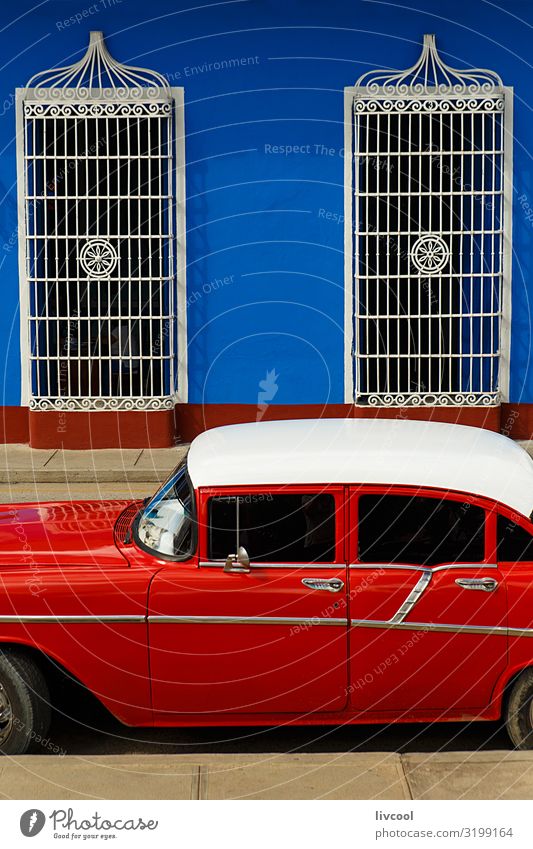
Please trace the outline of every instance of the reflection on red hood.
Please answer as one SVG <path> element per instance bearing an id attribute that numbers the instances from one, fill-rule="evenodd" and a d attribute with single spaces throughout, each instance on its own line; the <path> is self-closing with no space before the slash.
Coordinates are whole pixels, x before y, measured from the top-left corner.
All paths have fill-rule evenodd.
<path id="1" fill-rule="evenodd" d="M 118 516 L 132 501 L 110 500 L 106 501 L 77 501 L 11 504 L 0 505 L 0 567 L 11 566 L 29 567 L 55 565 L 97 565 L 101 567 L 117 565 L 124 565 L 124 558 L 115 545 L 113 529 Z"/>

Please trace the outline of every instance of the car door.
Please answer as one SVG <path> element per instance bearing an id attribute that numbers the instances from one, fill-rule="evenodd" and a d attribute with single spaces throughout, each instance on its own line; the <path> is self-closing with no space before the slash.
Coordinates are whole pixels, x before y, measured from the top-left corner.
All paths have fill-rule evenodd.
<path id="1" fill-rule="evenodd" d="M 199 562 L 169 563 L 153 580 L 149 602 L 149 634 L 154 708 L 157 722 L 179 714 L 201 716 L 228 714 L 251 715 L 282 713 L 338 712 L 347 704 L 347 653 L 348 633 L 344 539 L 344 491 L 342 487 L 265 489 L 256 487 L 244 489 L 234 488 L 200 491 L 199 518 Z M 249 571 L 225 570 L 225 560 L 244 545 L 250 557 Z"/>
<path id="2" fill-rule="evenodd" d="M 506 584 L 508 604 L 509 650 L 509 676 L 531 664 L 533 660 L 533 607 L 531 595 L 533 583 L 533 523 L 524 517 L 518 515 L 509 509 L 503 508 L 497 517 L 497 556 L 498 564 Z"/>
<path id="3" fill-rule="evenodd" d="M 353 488 L 350 501 L 351 554 L 350 577 L 350 631 L 351 705 L 364 712 L 421 715 L 472 713 L 488 705 L 495 684 L 507 661 L 506 617 L 507 609 L 505 586 L 486 533 L 486 511 L 481 501 L 459 494 L 392 488 Z"/>

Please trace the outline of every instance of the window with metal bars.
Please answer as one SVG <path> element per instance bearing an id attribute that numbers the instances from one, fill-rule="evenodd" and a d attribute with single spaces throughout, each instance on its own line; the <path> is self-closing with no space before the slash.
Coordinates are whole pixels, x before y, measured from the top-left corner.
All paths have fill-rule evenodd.
<path id="1" fill-rule="evenodd" d="M 174 106 L 171 92 L 161 77 L 157 85 L 145 86 L 154 72 L 144 72 L 147 78 L 135 85 L 123 66 L 111 60 L 100 38 L 91 38 L 85 74 L 78 68 L 62 87 L 56 75 L 23 91 L 25 282 L 27 289 L 30 405 L 38 409 L 122 409 L 172 407 L 176 390 L 176 286 L 174 262 Z M 105 82 L 94 80 L 94 56 L 105 56 L 109 65 Z"/>
<path id="2" fill-rule="evenodd" d="M 491 72 L 468 72 L 458 83 L 459 72 L 442 63 L 431 36 L 426 38 L 419 63 L 406 73 L 377 72 L 361 79 L 351 93 L 350 112 L 353 134 L 353 169 L 350 189 L 353 238 L 350 254 L 353 263 L 354 397 L 358 404 L 382 405 L 493 404 L 499 401 L 501 386 L 501 326 L 503 289 L 505 277 L 504 232 L 505 89 Z"/>

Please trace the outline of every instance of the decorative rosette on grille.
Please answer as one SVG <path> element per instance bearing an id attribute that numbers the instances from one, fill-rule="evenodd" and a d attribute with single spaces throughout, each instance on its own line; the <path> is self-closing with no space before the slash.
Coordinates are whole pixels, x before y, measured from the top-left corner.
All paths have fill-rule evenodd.
<path id="1" fill-rule="evenodd" d="M 423 234 L 414 244 L 411 253 L 411 260 L 416 269 L 423 274 L 430 276 L 436 275 L 444 269 L 448 262 L 450 257 L 450 251 L 444 239 L 438 234 Z"/>

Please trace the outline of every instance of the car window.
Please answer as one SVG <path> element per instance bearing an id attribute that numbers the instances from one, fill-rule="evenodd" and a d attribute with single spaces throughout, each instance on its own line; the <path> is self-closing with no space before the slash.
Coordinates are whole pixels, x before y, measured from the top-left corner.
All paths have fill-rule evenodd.
<path id="1" fill-rule="evenodd" d="M 497 546 L 498 560 L 503 561 L 515 562 L 526 561 L 533 561 L 533 537 L 531 533 L 524 529 L 512 520 L 500 515 L 497 522 Z"/>
<path id="2" fill-rule="evenodd" d="M 410 563 L 418 565 L 436 565 L 440 563 L 469 562 L 479 562 L 484 560 L 484 511 L 480 508 L 465 502 L 416 496 L 376 495 L 362 495 L 359 500 L 359 519 L 358 544 L 359 560 L 363 562 L 392 563 Z"/>
<path id="3" fill-rule="evenodd" d="M 187 472 L 186 462 L 183 463 L 163 485 L 142 511 L 135 532 L 137 541 L 145 549 L 156 555 L 161 555 L 175 559 L 184 559 L 192 554 L 194 537 L 194 493 Z"/>
<path id="4" fill-rule="evenodd" d="M 210 559 L 225 559 L 230 554 L 235 553 L 239 545 L 245 547 L 252 562 L 326 562 L 335 560 L 335 500 L 331 494 L 284 494 L 254 493 L 236 496 L 214 497 L 209 500 L 209 538 L 208 555 Z"/>

